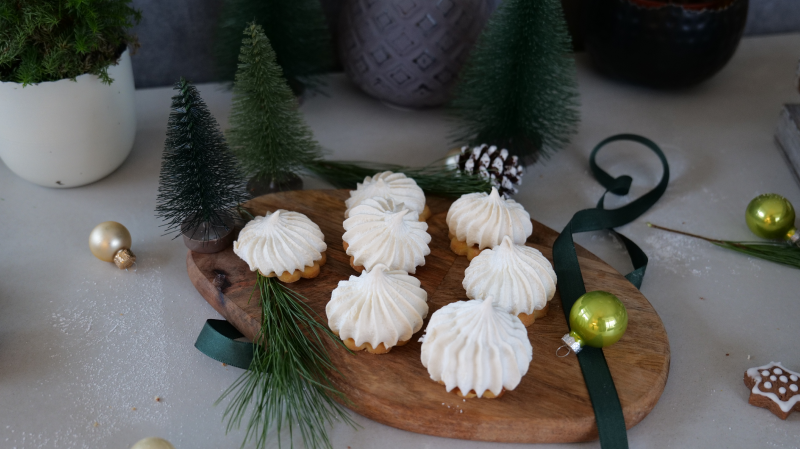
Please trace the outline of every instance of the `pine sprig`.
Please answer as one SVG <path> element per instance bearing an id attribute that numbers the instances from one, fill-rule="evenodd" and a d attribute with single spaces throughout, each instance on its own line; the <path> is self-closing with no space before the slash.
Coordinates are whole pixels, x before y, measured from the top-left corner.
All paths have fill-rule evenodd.
<path id="1" fill-rule="evenodd" d="M 800 247 L 787 242 L 771 241 L 756 242 L 740 241 L 730 241 L 713 239 L 681 231 L 671 229 L 652 224 L 647 222 L 648 226 L 654 228 L 695 238 L 704 240 L 718 246 L 754 257 L 784 265 L 800 269 Z"/>
<path id="2" fill-rule="evenodd" d="M 254 22 L 262 26 L 274 49 L 278 65 L 282 67 L 284 76 L 295 94 L 301 94 L 304 85 L 310 88 L 317 88 L 322 82 L 316 76 L 331 69 L 334 59 L 334 55 L 330 32 L 319 0 L 224 0 L 215 42 L 215 52 L 219 77 L 223 80 L 233 81 L 237 70 L 237 57 L 241 43 L 241 32 L 249 23 Z"/>
<path id="3" fill-rule="evenodd" d="M 276 62 L 275 53 L 260 25 L 250 24 L 245 30 L 240 53 L 238 70 L 233 90 L 233 103 L 230 121 L 232 127 L 228 132 L 228 139 L 232 149 L 241 162 L 246 172 L 260 178 L 270 179 L 278 183 L 288 179 L 302 169 L 304 162 L 320 157 L 321 150 L 312 133 L 296 106 L 296 99 L 283 78 L 281 68 Z"/>
<path id="4" fill-rule="evenodd" d="M 356 161 L 352 162 L 332 161 L 317 159 L 306 163 L 305 167 L 309 172 L 339 188 L 346 188 L 355 189 L 357 183 L 363 182 L 365 177 L 374 175 L 378 172 L 387 171 L 400 172 L 415 180 L 417 184 L 426 194 L 447 197 L 459 197 L 464 194 L 476 192 L 490 192 L 492 185 L 490 180 L 479 176 L 462 173 L 458 169 L 435 163 L 421 168 L 412 168 L 389 164 L 382 164 Z"/>
<path id="5" fill-rule="evenodd" d="M 560 0 L 505 0 L 494 13 L 471 53 L 469 60 L 460 74 L 451 108 L 459 124 L 453 136 L 455 144 L 460 146 L 467 141 L 473 147 L 484 143 L 508 149 L 512 155 L 518 155 L 524 164 L 530 164 L 564 146 L 575 132 L 579 121 L 578 98 L 575 63 L 571 55 L 571 41 L 567 29 Z"/>
<path id="6" fill-rule="evenodd" d="M 346 411 L 334 398 L 346 399 L 345 395 L 334 388 L 326 372 L 335 370 L 323 342 L 324 336 L 343 346 L 333 333 L 315 319 L 315 314 L 303 301 L 303 297 L 283 285 L 275 278 L 267 278 L 258 273 L 256 286 L 262 307 L 261 328 L 254 342 L 254 356 L 250 368 L 222 394 L 217 404 L 227 397 L 232 397 L 223 416 L 228 419 L 227 430 L 238 429 L 250 411 L 250 416 L 245 425 L 244 445 L 250 442 L 260 448 L 265 447 L 270 432 L 274 429 L 278 434 L 278 443 L 281 447 L 281 430 L 288 429 L 291 443 L 295 432 L 299 432 L 307 448 L 332 447 L 326 428 L 338 421 L 357 427 Z"/>
<path id="7" fill-rule="evenodd" d="M 229 152 L 223 136 L 216 121 L 209 111 L 196 88 L 182 77 L 173 87 L 178 93 L 172 97 L 172 111 L 169 116 L 156 211 L 158 217 L 164 218 L 167 235 L 175 231 L 175 238 L 183 231 L 194 230 L 205 222 L 203 240 L 209 240 L 211 232 L 223 229 L 227 231 L 238 215 L 234 209 L 244 200 L 243 180 L 234 156 Z"/>

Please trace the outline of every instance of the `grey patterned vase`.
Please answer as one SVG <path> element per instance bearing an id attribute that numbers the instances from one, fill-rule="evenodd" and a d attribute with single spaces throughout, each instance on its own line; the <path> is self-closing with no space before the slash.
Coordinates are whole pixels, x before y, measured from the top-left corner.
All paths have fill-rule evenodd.
<path id="1" fill-rule="evenodd" d="M 438 106 L 447 101 L 457 75 L 493 9 L 497 0 L 346 0 L 340 19 L 340 56 L 346 72 L 352 81 L 365 92 L 387 103 L 403 107 L 418 108 Z"/>

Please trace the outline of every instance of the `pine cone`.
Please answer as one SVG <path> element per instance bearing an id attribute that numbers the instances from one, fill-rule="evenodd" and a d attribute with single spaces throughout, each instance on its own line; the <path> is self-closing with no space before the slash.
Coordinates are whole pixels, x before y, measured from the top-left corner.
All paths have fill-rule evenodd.
<path id="1" fill-rule="evenodd" d="M 517 156 L 509 156 L 508 150 L 504 149 L 498 151 L 497 147 L 483 144 L 470 149 L 466 146 L 462 147 L 458 162 L 458 169 L 467 174 L 478 174 L 482 177 L 490 179 L 493 186 L 497 188 L 499 193 L 506 198 L 519 192 L 515 185 L 520 185 L 523 172 Z"/>

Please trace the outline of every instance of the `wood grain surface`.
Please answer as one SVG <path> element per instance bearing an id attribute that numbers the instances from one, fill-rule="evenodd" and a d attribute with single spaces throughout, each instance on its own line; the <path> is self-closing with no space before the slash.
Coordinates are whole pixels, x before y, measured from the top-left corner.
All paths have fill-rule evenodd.
<path id="1" fill-rule="evenodd" d="M 334 383 L 353 402 L 349 407 L 357 413 L 384 424 L 418 433 L 470 440 L 527 443 L 575 442 L 596 439 L 598 435 L 592 408 L 577 359 L 573 354 L 561 359 L 555 355 L 561 338 L 568 330 L 558 292 L 547 316 L 537 320 L 528 330 L 533 349 L 533 361 L 518 387 L 498 399 L 463 399 L 432 380 L 420 361 L 419 331 L 406 346 L 393 348 L 387 355 L 374 355 L 364 352 L 350 354 L 329 342 L 332 360 L 342 375 L 333 374 Z M 582 247 L 577 250 L 587 290 L 602 289 L 616 294 L 628 308 L 629 324 L 626 334 L 618 343 L 604 350 L 605 355 L 617 388 L 628 428 L 637 424 L 653 409 L 666 384 L 670 360 L 668 339 L 661 320 L 646 298 L 619 273 Z M 260 197 L 247 202 L 246 207 L 257 216 L 281 208 L 303 213 L 320 226 L 328 246 L 327 261 L 319 277 L 288 285 L 307 298 L 309 305 L 326 320 L 325 307 L 338 282 L 355 274 L 342 247 L 344 200 L 350 195 L 348 190 L 288 191 Z M 256 277 L 230 248 L 216 254 L 188 253 L 187 258 L 188 273 L 195 287 L 212 306 L 251 340 L 259 328 L 260 307 L 258 301 L 248 302 Z M 450 200 L 428 197 L 433 216 L 428 221 L 431 253 L 416 274 L 428 294 L 429 316 L 444 305 L 467 298 L 462 282 L 468 263 L 465 257 L 456 255 L 450 250 L 445 217 Z M 552 245 L 558 233 L 534 220 L 533 234 L 527 242 L 552 261 Z"/>

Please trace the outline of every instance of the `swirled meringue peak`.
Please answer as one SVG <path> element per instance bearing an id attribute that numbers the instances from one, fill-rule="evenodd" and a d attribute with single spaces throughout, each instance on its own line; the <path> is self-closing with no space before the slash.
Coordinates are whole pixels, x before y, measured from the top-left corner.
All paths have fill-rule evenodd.
<path id="1" fill-rule="evenodd" d="M 353 266 L 363 266 L 367 271 L 379 264 L 385 264 L 390 270 L 402 270 L 414 274 L 416 267 L 425 265 L 425 256 L 430 254 L 429 244 L 432 238 L 427 232 L 428 224 L 418 221 L 418 213 L 409 209 L 403 204 L 387 198 L 375 197 L 364 201 L 350 211 L 350 217 L 344 221 L 344 230 L 343 241 L 348 243 L 346 254 L 353 257 Z"/>
<path id="2" fill-rule="evenodd" d="M 532 347 L 525 327 L 519 319 L 494 303 L 491 297 L 451 303 L 435 312 L 431 317 L 421 341 L 421 363 L 427 368 L 432 380 L 443 383 L 447 391 L 457 388 L 465 395 L 472 390 L 480 398 L 487 390 L 496 396 L 504 389 L 513 390 L 527 372 L 532 358 Z"/>
<path id="3" fill-rule="evenodd" d="M 347 209 L 345 213 L 345 218 L 349 217 L 352 209 L 366 200 L 375 197 L 389 198 L 398 203 L 402 203 L 409 209 L 421 215 L 425 207 L 426 200 L 422 189 L 418 187 L 416 181 L 402 173 L 394 173 L 390 171 L 386 171 L 377 174 L 372 177 L 368 176 L 364 179 L 363 183 L 358 183 L 356 191 L 350 191 L 350 197 L 345 201 Z"/>
<path id="4" fill-rule="evenodd" d="M 258 270 L 264 275 L 274 272 L 279 275 L 284 272 L 290 272 L 310 266 L 322 257 L 322 252 L 326 251 L 327 247 L 324 241 L 324 236 L 319 227 L 306 216 L 300 213 L 279 209 L 272 213 L 253 219 L 242 230 L 233 245 L 234 253 L 247 263 L 252 271 Z"/>
<path id="5" fill-rule="evenodd" d="M 514 315 L 525 314 L 532 314 L 534 310 L 542 310 L 555 295 L 557 278 L 550 262 L 536 249 L 523 245 L 515 245 L 510 237 L 506 235 L 500 245 L 482 252 L 472 260 L 466 270 L 463 285 L 470 299 L 493 297 L 497 305 L 506 309 Z"/>
<path id="6" fill-rule="evenodd" d="M 529 214 L 520 204 L 513 200 L 507 200 L 500 196 L 496 188 L 492 187 L 491 193 L 473 193 L 463 195 L 451 205 L 446 218 L 450 233 L 469 245 L 477 245 L 480 249 L 491 248 L 501 243 L 503 237 L 509 236 L 515 244 L 522 245 L 532 233 L 532 225 Z"/>
<path id="7" fill-rule="evenodd" d="M 420 286 L 420 281 L 401 270 L 389 270 L 385 265 L 379 264 L 369 271 L 365 270 L 360 276 L 350 276 L 349 280 L 340 281 L 337 288 L 333 290 L 331 298 L 326 307 L 326 312 L 330 329 L 343 340 L 354 339 L 356 346 L 367 342 L 375 349 L 382 343 L 388 348 L 409 340 L 413 334 L 420 330 L 428 312 L 427 293 Z"/>

